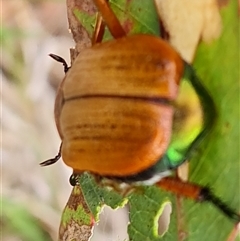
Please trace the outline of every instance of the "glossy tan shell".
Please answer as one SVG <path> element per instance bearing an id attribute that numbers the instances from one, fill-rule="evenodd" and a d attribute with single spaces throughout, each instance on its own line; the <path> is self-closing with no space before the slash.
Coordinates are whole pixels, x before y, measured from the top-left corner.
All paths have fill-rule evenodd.
<path id="1" fill-rule="evenodd" d="M 64 162 L 76 171 L 90 171 L 101 175 L 124 176 L 137 173 L 153 165 L 166 152 L 171 136 L 173 112 L 173 108 L 168 102 L 176 98 L 180 79 L 183 69 L 183 62 L 177 53 L 165 42 L 159 38 L 147 35 L 135 35 L 131 37 L 127 37 L 103 43 L 94 46 L 81 52 L 66 75 L 59 89 L 55 105 L 55 118 L 58 130 L 62 140 L 62 157 Z"/>

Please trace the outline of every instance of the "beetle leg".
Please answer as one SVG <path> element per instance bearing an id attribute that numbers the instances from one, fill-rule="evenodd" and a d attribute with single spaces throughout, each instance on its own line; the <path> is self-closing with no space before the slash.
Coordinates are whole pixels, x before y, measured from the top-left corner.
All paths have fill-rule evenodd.
<path id="1" fill-rule="evenodd" d="M 61 151 L 62 143 L 61 143 L 58 154 L 53 158 L 52 158 L 40 163 L 40 166 L 46 166 L 51 165 L 57 162 L 61 157 Z"/>
<path id="2" fill-rule="evenodd" d="M 102 16 L 110 32 L 114 38 L 120 38 L 126 36 L 126 34 L 119 21 L 110 7 L 107 0 L 94 0 L 94 2 Z"/>
<path id="3" fill-rule="evenodd" d="M 58 62 L 62 63 L 64 67 L 64 72 L 66 73 L 70 68 L 70 66 L 69 68 L 65 60 L 61 57 L 57 55 L 53 54 L 49 54 L 50 58 L 51 57 Z"/>
<path id="4" fill-rule="evenodd" d="M 97 17 L 97 18 L 94 31 L 92 38 L 92 45 L 97 44 L 95 43 L 100 43 L 102 41 L 104 33 L 105 27 L 105 23 L 103 21 L 102 17 L 98 12 Z"/>
<path id="5" fill-rule="evenodd" d="M 179 179 L 175 177 L 166 177 L 162 179 L 156 184 L 156 185 L 160 187 L 162 189 L 166 191 L 169 191 L 176 194 L 180 196 L 183 196 L 197 201 L 202 202 L 206 201 L 211 203 L 231 219 L 238 223 L 239 221 L 240 223 L 240 215 L 237 213 L 226 204 L 213 193 L 209 187 L 203 187 L 192 183 L 186 182 L 184 182 Z"/>

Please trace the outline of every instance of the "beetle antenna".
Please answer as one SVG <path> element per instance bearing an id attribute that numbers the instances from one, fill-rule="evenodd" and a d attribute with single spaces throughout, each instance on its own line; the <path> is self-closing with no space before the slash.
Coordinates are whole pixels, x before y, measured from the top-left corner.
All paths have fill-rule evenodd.
<path id="1" fill-rule="evenodd" d="M 52 158 L 40 163 L 39 165 L 42 166 L 46 166 L 51 165 L 57 162 L 61 157 L 61 149 L 62 145 L 61 143 L 58 154 L 53 158 Z"/>
<path id="2" fill-rule="evenodd" d="M 70 68 L 70 66 L 69 68 L 65 60 L 61 57 L 57 55 L 53 54 L 49 54 L 50 58 L 51 57 L 58 62 L 62 63 L 64 67 L 64 72 L 67 73 L 67 72 Z"/>

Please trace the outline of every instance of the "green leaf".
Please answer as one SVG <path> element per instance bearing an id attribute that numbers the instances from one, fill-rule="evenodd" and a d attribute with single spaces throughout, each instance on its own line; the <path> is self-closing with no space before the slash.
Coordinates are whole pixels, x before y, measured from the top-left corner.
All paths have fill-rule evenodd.
<path id="1" fill-rule="evenodd" d="M 153 1 L 137 0 L 128 1 L 124 0 L 110 0 L 109 2 L 112 9 L 118 18 L 127 34 L 131 35 L 135 33 L 147 33 L 154 34 L 159 36 L 159 29 L 158 16 Z M 74 13 L 81 24 L 85 29 L 88 32 L 89 36 L 92 36 L 94 29 L 94 25 L 96 20 L 96 16 L 90 14 L 80 9 L 75 9 Z M 112 38 L 112 37 L 107 29 L 105 30 L 104 39 L 107 40 Z"/>
<path id="2" fill-rule="evenodd" d="M 155 34 L 159 35 L 159 30 L 158 17 L 156 11 L 155 6 L 153 1 L 137 0 L 128 1 L 124 0 L 110 0 L 110 5 L 116 15 L 127 33 L 128 34 L 130 35 L 134 33 L 148 33 Z"/>
<path id="3" fill-rule="evenodd" d="M 128 229 L 128 233 L 131 241 L 140 240 L 150 241 L 165 240 L 176 240 L 177 236 L 177 228 L 175 220 L 176 220 L 176 212 L 173 213 L 171 217 L 173 219 L 170 227 L 167 233 L 165 233 L 162 238 L 158 234 L 158 221 L 161 214 L 166 203 L 170 203 L 172 199 L 174 199 L 173 195 L 168 195 L 170 194 L 160 190 L 158 187 L 153 186 L 151 187 L 143 187 L 142 192 L 136 192 L 131 194 L 129 198 L 129 206 L 130 214 L 129 212 L 130 223 Z M 173 211 L 176 207 L 174 202 L 172 205 Z"/>
<path id="4" fill-rule="evenodd" d="M 97 184 L 94 179 L 90 174 L 85 173 L 85 174 L 80 175 L 79 180 L 82 191 L 89 208 L 97 221 L 98 221 L 99 217 L 98 216 L 103 206 L 103 205 L 107 205 L 114 209 L 125 205 L 126 201 L 121 195 L 110 189 L 101 185 L 97 185 Z"/>
<path id="5" fill-rule="evenodd" d="M 239 55 L 238 51 L 239 45 L 237 36 L 238 30 L 237 2 L 233 0 L 221 10 L 223 21 L 223 29 L 222 36 L 216 41 L 209 45 L 203 43 L 199 46 L 194 64 L 194 66 L 198 74 L 210 91 L 217 107 L 218 117 L 216 125 L 210 136 L 205 140 L 198 153 L 190 163 L 191 164 L 190 174 L 191 172 L 190 180 L 203 185 L 209 185 L 219 197 L 236 210 L 239 210 L 240 202 L 239 198 L 240 196 L 239 189 L 240 191 L 239 179 L 240 175 L 239 150 L 239 68 L 237 59 Z M 209 204 L 194 204 L 189 200 L 184 203 L 184 216 L 188 223 L 188 228 L 189 240 L 226 240 L 234 226 L 232 222 L 221 213 Z"/>
<path id="6" fill-rule="evenodd" d="M 127 202 L 117 192 L 111 191 L 107 188 L 101 186 L 96 183 L 94 177 L 87 173 L 82 173 L 78 179 L 79 185 L 76 185 L 73 189 L 69 199 L 62 214 L 61 222 L 59 232 L 59 240 L 66 240 L 66 236 L 71 240 L 76 240 L 87 241 L 92 236 L 93 230 L 93 226 L 95 221 L 99 221 L 99 215 L 104 205 L 108 205 L 114 209 L 115 208 L 121 207 Z"/>

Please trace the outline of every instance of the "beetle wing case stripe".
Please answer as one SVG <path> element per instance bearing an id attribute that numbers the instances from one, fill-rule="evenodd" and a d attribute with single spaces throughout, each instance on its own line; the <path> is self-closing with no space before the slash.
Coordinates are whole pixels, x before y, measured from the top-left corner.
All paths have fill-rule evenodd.
<path id="1" fill-rule="evenodd" d="M 64 87 L 64 95 L 67 99 L 75 96 L 100 94 L 113 95 L 146 96 L 156 98 L 162 98 L 175 99 L 177 95 L 179 82 L 183 69 L 183 64 L 181 59 L 177 53 L 165 42 L 159 38 L 148 35 L 135 35 L 133 36 L 119 39 L 95 45 L 91 48 L 86 49 L 81 52 L 75 61 L 72 67 L 67 74 L 67 80 Z"/>
<path id="2" fill-rule="evenodd" d="M 162 104 L 153 103 L 141 100 L 116 98 L 94 97 L 96 98 L 86 98 L 78 99 L 65 103 L 61 113 L 61 127 L 64 134 L 62 153 L 63 160 L 68 165 L 79 171 L 87 170 L 104 175 L 112 175 L 121 176 L 135 173 L 147 168 L 155 163 L 158 159 L 166 150 L 170 140 L 171 132 L 173 109 L 171 106 L 166 106 Z"/>

